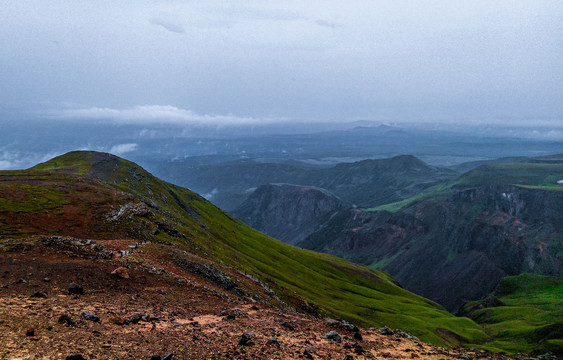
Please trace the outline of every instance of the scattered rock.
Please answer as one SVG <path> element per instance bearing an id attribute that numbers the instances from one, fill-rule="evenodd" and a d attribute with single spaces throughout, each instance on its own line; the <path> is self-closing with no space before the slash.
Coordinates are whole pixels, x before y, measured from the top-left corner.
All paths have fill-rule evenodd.
<path id="1" fill-rule="evenodd" d="M 419 340 L 418 338 L 404 331 L 396 331 L 395 334 L 398 337 L 410 339 L 415 340 Z"/>
<path id="2" fill-rule="evenodd" d="M 293 331 L 295 330 L 295 326 L 292 324 L 288 322 L 285 321 L 281 323 L 282 326 L 288 330 Z"/>
<path id="3" fill-rule="evenodd" d="M 145 321 L 149 321 L 150 320 L 150 317 L 147 315 L 141 314 L 137 314 L 125 321 L 128 325 L 130 323 L 135 324 L 139 323 L 141 320 L 146 319 L 148 318 L 149 320 L 145 320 Z"/>
<path id="4" fill-rule="evenodd" d="M 254 345 L 254 341 L 253 340 L 255 336 L 253 332 L 250 332 L 248 331 L 243 333 L 238 343 L 239 346 L 252 346 Z"/>
<path id="5" fill-rule="evenodd" d="M 46 294 L 40 292 L 36 292 L 29 297 L 31 298 L 47 298 Z"/>
<path id="6" fill-rule="evenodd" d="M 360 344 L 356 343 L 354 345 L 353 343 L 354 350 L 356 354 L 361 355 L 366 352 L 365 351 L 365 350 Z"/>
<path id="7" fill-rule="evenodd" d="M 242 310 L 238 309 L 234 309 L 233 311 L 232 309 L 232 314 L 235 314 L 233 315 L 241 317 L 245 314 L 244 313 Z"/>
<path id="8" fill-rule="evenodd" d="M 45 282 L 50 282 L 51 281 L 50 278 L 46 277 L 42 280 Z"/>
<path id="9" fill-rule="evenodd" d="M 344 320 L 342 320 L 341 323 L 341 327 L 346 330 L 353 332 L 358 332 L 359 330 L 359 328 L 357 326 L 350 323 Z"/>
<path id="10" fill-rule="evenodd" d="M 220 316 L 224 316 L 225 317 L 224 319 L 230 320 L 234 320 L 237 318 L 235 317 L 240 317 L 244 316 L 244 312 L 242 310 L 238 309 L 235 309 L 231 310 L 225 310 L 221 311 Z"/>
<path id="11" fill-rule="evenodd" d="M 89 313 L 84 311 L 83 313 L 82 311 L 82 316 L 87 320 L 89 320 L 95 322 L 100 322 L 100 317 L 97 315 Z"/>
<path id="12" fill-rule="evenodd" d="M 152 355 L 150 358 L 150 360 L 162 360 L 162 358 L 158 355 Z"/>
<path id="13" fill-rule="evenodd" d="M 245 294 L 243 290 L 238 286 L 237 282 L 233 280 L 226 274 L 212 265 L 204 263 L 200 263 L 180 258 L 177 258 L 176 261 L 182 268 L 196 275 L 200 275 L 210 281 L 226 290 L 231 291 L 239 295 L 244 296 Z"/>
<path id="14" fill-rule="evenodd" d="M 268 340 L 266 344 L 268 345 L 275 346 L 279 348 L 281 346 L 279 342 L 276 338 L 272 338 Z"/>
<path id="15" fill-rule="evenodd" d="M 29 337 L 31 337 L 35 336 L 35 330 L 33 329 L 27 329 L 25 335 Z"/>
<path id="16" fill-rule="evenodd" d="M 75 327 L 76 325 L 75 323 L 70 316 L 66 315 L 61 315 L 58 320 L 58 323 L 65 324 L 69 326 L 71 326 Z"/>
<path id="17" fill-rule="evenodd" d="M 141 316 L 141 319 L 146 322 L 155 321 L 159 321 L 162 319 L 158 318 L 152 317 L 149 315 L 145 314 Z"/>
<path id="18" fill-rule="evenodd" d="M 83 286 L 80 284 L 73 282 L 71 282 L 68 286 L 68 288 L 67 289 L 70 294 L 83 294 L 84 292 Z"/>
<path id="19" fill-rule="evenodd" d="M 74 354 L 76 355 L 71 355 L 66 357 L 65 359 L 68 360 L 86 360 L 83 356 L 79 354 Z"/>
<path id="20" fill-rule="evenodd" d="M 304 348 L 303 356 L 307 359 L 312 359 L 314 358 L 313 354 L 316 354 L 316 349 L 314 346 L 310 345 L 309 345 Z"/>
<path id="21" fill-rule="evenodd" d="M 358 331 L 359 332 L 355 332 L 353 336 L 354 339 L 358 341 L 362 341 L 363 339 L 363 338 L 360 332 Z"/>
<path id="22" fill-rule="evenodd" d="M 324 320 L 326 324 L 332 327 L 339 328 L 345 331 L 358 332 L 361 330 L 355 325 L 350 323 L 345 320 L 338 320 L 327 318 L 324 319 Z"/>
<path id="23" fill-rule="evenodd" d="M 329 331 L 324 337 L 325 339 L 334 341 L 339 343 L 341 342 L 341 338 L 339 334 L 335 331 Z"/>
<path id="24" fill-rule="evenodd" d="M 413 352 L 413 353 L 410 354 L 411 359 L 417 358 L 421 357 L 419 355 Z"/>
<path id="25" fill-rule="evenodd" d="M 354 360 L 354 357 L 351 355 L 345 355 L 347 356 L 343 359 L 346 360 Z"/>
<path id="26" fill-rule="evenodd" d="M 117 277 L 125 279 L 129 279 L 130 277 L 129 273 L 127 268 L 123 267 L 119 267 L 117 268 L 111 272 L 111 275 L 117 276 Z"/>
<path id="27" fill-rule="evenodd" d="M 326 318 L 324 320 L 327 325 L 335 327 L 339 327 L 340 325 L 340 321 L 334 319 Z"/>
<path id="28" fill-rule="evenodd" d="M 393 330 L 389 328 L 385 327 L 383 328 L 381 328 L 381 334 L 383 335 L 390 336 L 395 334 Z"/>

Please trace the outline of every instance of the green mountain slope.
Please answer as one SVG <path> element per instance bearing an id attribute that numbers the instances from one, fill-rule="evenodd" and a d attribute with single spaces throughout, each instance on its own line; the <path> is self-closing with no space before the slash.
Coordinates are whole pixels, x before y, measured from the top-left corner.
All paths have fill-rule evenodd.
<path id="1" fill-rule="evenodd" d="M 563 357 L 563 277 L 551 277 L 528 274 L 522 274 L 517 276 L 503 278 L 493 293 L 488 297 L 482 300 L 468 303 L 464 307 L 463 312 L 482 325 L 494 340 L 484 347 L 490 350 L 497 351 L 501 350 L 515 352 L 538 353 L 553 352 Z"/>
<path id="2" fill-rule="evenodd" d="M 287 303 L 298 309 L 342 318 L 364 325 L 401 328 L 435 344 L 454 345 L 461 339 L 469 343 L 477 343 L 487 340 L 487 336 L 477 324 L 466 318 L 456 318 L 435 303 L 404 290 L 386 273 L 340 259 L 330 255 L 312 252 L 288 245 L 268 237 L 239 222 L 198 195 L 186 189 L 161 181 L 133 163 L 108 154 L 89 152 L 72 152 L 24 171 L 0 171 L 0 233 L 3 237 L 42 234 L 65 235 L 95 238 L 110 238 L 127 237 L 139 239 L 151 239 L 171 243 L 225 266 L 229 266 L 258 279 L 275 292 Z"/>

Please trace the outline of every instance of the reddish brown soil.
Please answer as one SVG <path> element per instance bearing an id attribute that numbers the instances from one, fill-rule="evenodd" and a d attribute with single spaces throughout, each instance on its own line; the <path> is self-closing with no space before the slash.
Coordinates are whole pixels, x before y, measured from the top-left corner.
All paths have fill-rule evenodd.
<path id="1" fill-rule="evenodd" d="M 135 242 L 128 240 L 84 241 L 68 238 L 45 240 L 35 238 L 20 240 L 0 240 L 0 359 L 64 359 L 71 354 L 80 354 L 87 359 L 147 359 L 154 354 L 162 356 L 172 352 L 175 359 L 297 359 L 302 358 L 325 359 L 343 359 L 349 354 L 355 359 L 395 358 L 406 359 L 448 359 L 464 356 L 468 358 L 500 358 L 499 355 L 478 351 L 442 349 L 416 340 L 398 336 L 383 336 L 378 329 L 361 329 L 363 340 L 353 340 L 353 332 L 320 319 L 297 313 L 279 303 L 255 282 L 232 270 L 219 268 L 243 288 L 247 296 L 240 296 L 180 267 L 174 259 L 208 262 L 169 245 L 147 244 L 135 249 L 131 255 L 120 257 L 115 251 L 126 249 Z M 71 281 L 84 285 L 84 295 L 68 294 L 67 286 Z M 137 314 L 145 314 L 153 318 L 126 325 L 117 324 Z M 120 265 L 127 268 L 131 278 L 125 279 L 109 274 Z M 343 339 L 340 343 L 323 339 L 324 335 L 331 330 L 337 331 Z M 242 333 L 252 331 L 252 345 L 239 345 Z M 57 322 L 61 315 L 69 315 L 76 323 L 75 327 Z M 82 311 L 99 315 L 100 323 L 84 319 Z M 46 298 L 29 297 L 38 292 L 45 294 Z M 358 355 L 356 343 L 366 351 Z M 278 340 L 279 346 L 267 342 L 274 338 Z"/>

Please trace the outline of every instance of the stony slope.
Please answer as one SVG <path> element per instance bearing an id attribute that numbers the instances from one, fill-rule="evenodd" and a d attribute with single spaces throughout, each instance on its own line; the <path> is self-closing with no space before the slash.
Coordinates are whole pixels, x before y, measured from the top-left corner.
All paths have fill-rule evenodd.
<path id="1" fill-rule="evenodd" d="M 423 342 L 403 332 L 375 329 L 358 329 L 348 323 L 297 313 L 271 298 L 270 293 L 258 283 L 231 268 L 219 266 L 168 243 L 150 243 L 139 246 L 130 254 L 120 258 L 119 252 L 135 243 L 129 240 L 88 240 L 65 237 L 37 237 L 1 241 L 0 246 L 0 330 L 0 359 L 149 359 L 172 354 L 173 359 L 337 359 L 416 358 L 434 360 L 448 358 L 531 359 L 526 356 L 506 356 L 482 350 L 446 349 Z M 227 289 L 225 281 L 235 282 L 238 287 Z M 75 286 L 69 291 L 71 281 L 81 286 L 82 294 Z M 331 331 L 336 333 L 333 340 L 325 338 Z"/>
<path id="2" fill-rule="evenodd" d="M 0 228 L 4 237 L 23 237 L 38 234 L 61 235 L 104 240 L 119 238 L 153 240 L 169 243 L 222 267 L 229 267 L 250 275 L 275 292 L 283 301 L 299 311 L 340 317 L 364 325 L 386 325 L 407 330 L 423 339 L 439 344 L 455 344 L 461 342 L 478 342 L 488 339 L 481 329 L 469 319 L 453 317 L 436 304 L 402 289 L 385 273 L 345 261 L 332 256 L 299 249 L 270 238 L 237 221 L 193 192 L 158 180 L 135 164 L 108 154 L 89 152 L 73 152 L 39 165 L 29 170 L 0 172 Z"/>

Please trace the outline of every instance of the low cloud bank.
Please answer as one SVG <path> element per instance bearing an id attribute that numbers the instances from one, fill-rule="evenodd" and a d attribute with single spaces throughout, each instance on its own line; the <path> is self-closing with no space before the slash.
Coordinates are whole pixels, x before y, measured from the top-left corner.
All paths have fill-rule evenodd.
<path id="1" fill-rule="evenodd" d="M 0 151 L 0 170 L 14 170 L 25 169 L 46 161 L 51 159 L 57 156 L 63 153 L 57 152 L 53 152 L 43 153 L 39 152 L 17 151 Z"/>
<path id="2" fill-rule="evenodd" d="M 122 109 L 106 108 L 96 107 L 58 110 L 52 113 L 55 118 L 70 119 L 113 120 L 113 122 L 125 124 L 149 124 L 154 123 L 186 125 L 237 125 L 264 124 L 279 121 L 281 119 L 265 118 L 243 117 L 234 115 L 200 114 L 184 109 L 169 105 L 145 105 Z"/>
<path id="3" fill-rule="evenodd" d="M 124 144 L 120 144 L 112 146 L 109 152 L 115 155 L 120 155 L 131 152 L 137 150 L 138 146 L 138 144 L 134 143 L 126 143 Z"/>

